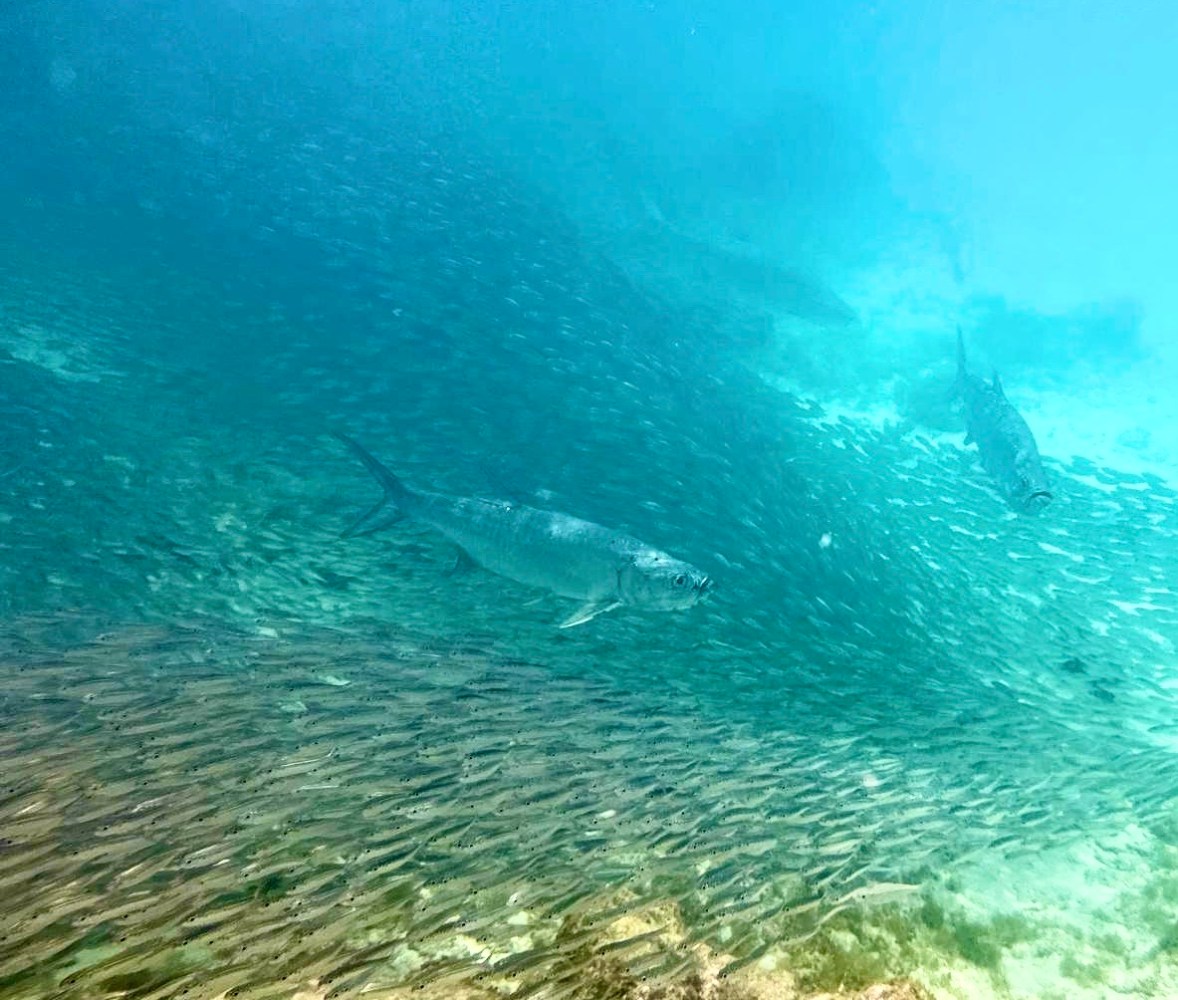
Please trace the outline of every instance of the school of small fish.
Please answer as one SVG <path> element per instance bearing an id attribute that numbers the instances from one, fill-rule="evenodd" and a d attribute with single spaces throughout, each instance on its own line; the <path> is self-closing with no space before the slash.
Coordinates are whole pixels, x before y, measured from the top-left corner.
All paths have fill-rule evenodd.
<path id="1" fill-rule="evenodd" d="M 277 982 L 332 982 L 339 996 L 521 966 L 555 969 L 572 944 L 555 938 L 562 920 L 610 894 L 616 911 L 674 901 L 696 937 L 749 962 L 784 941 L 803 946 L 848 911 L 912 904 L 966 858 L 1028 855 L 1172 816 L 1178 784 L 1173 676 L 1175 493 L 1160 481 L 1032 454 L 999 384 L 972 383 L 971 429 L 990 477 L 963 471 L 959 451 L 920 433 L 876 430 L 772 389 L 708 346 L 706 323 L 660 313 L 505 179 L 414 139 L 390 149 L 334 133 L 275 159 L 266 202 L 226 214 L 263 248 L 304 182 L 322 228 L 306 235 L 315 278 L 283 278 L 269 256 L 210 275 L 196 265 L 219 257 L 196 241 L 192 259 L 103 259 L 101 268 L 27 247 L 0 260 L 5 328 L 20 331 L 0 358 L 2 603 L 0 721 L 0 883 L 12 904 L 0 916 L 0 980 L 33 995 L 273 995 Z M 365 487 L 326 430 L 343 429 L 387 458 L 396 476 L 356 445 L 387 493 L 367 527 L 406 517 L 378 539 L 339 538 Z M 381 154 L 400 167 L 398 186 L 333 183 L 320 161 Z M 395 218 L 405 254 L 394 273 L 366 259 Z M 667 327 L 698 336 L 699 354 L 674 350 Z M 482 568 L 455 573 L 455 548 Z M 1003 508 L 1044 508 L 1035 520 Z"/>

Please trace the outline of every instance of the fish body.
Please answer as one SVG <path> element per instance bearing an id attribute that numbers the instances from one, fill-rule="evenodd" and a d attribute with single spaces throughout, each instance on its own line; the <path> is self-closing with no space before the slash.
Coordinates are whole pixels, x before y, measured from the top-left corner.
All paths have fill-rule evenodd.
<path id="1" fill-rule="evenodd" d="M 835 906 L 852 905 L 862 906 L 875 905 L 886 905 L 907 899 L 921 890 L 921 886 L 916 884 L 883 882 L 877 882 L 853 889 L 836 901 Z"/>
<path id="2" fill-rule="evenodd" d="M 1033 434 L 1024 419 L 1006 397 L 997 375 L 989 383 L 968 371 L 960 326 L 957 331 L 957 374 L 954 389 L 964 402 L 967 430 L 965 444 L 976 443 L 982 464 L 1010 506 L 1021 513 L 1035 514 L 1052 501 L 1053 495 Z"/>
<path id="3" fill-rule="evenodd" d="M 673 610 L 691 607 L 711 589 L 711 579 L 695 567 L 626 534 L 566 514 L 499 500 L 451 496 L 409 489 L 395 475 L 354 440 L 337 434 L 383 486 L 385 496 L 344 534 L 371 533 L 404 517 L 429 525 L 453 542 L 474 563 L 514 581 L 582 602 L 580 609 L 562 623 L 562 628 L 580 624 L 601 613 L 624 605 L 653 610 Z"/>

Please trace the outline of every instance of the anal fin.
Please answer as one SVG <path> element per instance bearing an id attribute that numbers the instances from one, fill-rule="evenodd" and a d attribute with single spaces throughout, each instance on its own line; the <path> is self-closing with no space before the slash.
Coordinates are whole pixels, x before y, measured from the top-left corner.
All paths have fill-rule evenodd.
<path id="1" fill-rule="evenodd" d="M 601 614 L 611 611 L 620 606 L 622 602 L 616 600 L 603 602 L 589 602 L 583 605 L 575 611 L 567 618 L 558 624 L 563 629 L 574 627 L 585 623 Z"/>
<path id="2" fill-rule="evenodd" d="M 454 563 L 448 571 L 446 575 L 452 577 L 468 573 L 479 568 L 477 563 L 465 550 L 459 549 Z"/>

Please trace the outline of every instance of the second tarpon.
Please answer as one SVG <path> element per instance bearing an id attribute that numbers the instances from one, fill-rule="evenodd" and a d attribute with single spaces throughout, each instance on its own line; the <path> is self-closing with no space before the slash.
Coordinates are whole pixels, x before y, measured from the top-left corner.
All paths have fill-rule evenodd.
<path id="1" fill-rule="evenodd" d="M 963 399 L 967 426 L 966 444 L 976 443 L 982 463 L 1010 506 L 1020 513 L 1036 514 L 1054 498 L 1032 432 L 1024 419 L 1006 397 L 997 375 L 989 383 L 968 371 L 962 332 L 957 328 L 957 375 L 954 390 Z"/>
<path id="2" fill-rule="evenodd" d="M 359 458 L 385 491 L 383 498 L 344 533 L 348 536 L 375 531 L 404 517 L 432 526 L 460 548 L 472 561 L 501 576 L 581 602 L 581 606 L 559 625 L 563 628 L 579 625 L 600 614 L 625 605 L 654 611 L 691 608 L 712 588 L 711 578 L 691 565 L 623 533 L 572 516 L 504 501 L 450 496 L 408 489 L 393 473 L 353 439 L 338 433 L 334 434 Z"/>

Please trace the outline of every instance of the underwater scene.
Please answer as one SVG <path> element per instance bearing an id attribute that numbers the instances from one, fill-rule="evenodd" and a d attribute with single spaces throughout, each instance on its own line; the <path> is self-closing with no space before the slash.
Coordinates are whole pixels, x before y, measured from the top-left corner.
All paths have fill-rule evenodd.
<path id="1" fill-rule="evenodd" d="M 808 3 L 293 0 L 5 0 L 0 23 L 0 1000 L 418 998 L 429 1000 L 853 1000 L 1178 998 L 1178 445 L 1177 142 L 1166 126 L 1178 17 L 1147 3 Z"/>

